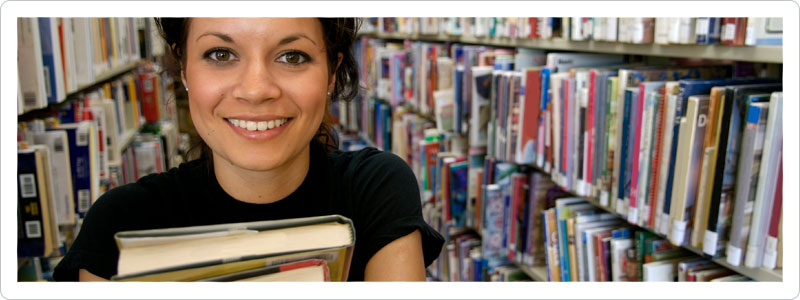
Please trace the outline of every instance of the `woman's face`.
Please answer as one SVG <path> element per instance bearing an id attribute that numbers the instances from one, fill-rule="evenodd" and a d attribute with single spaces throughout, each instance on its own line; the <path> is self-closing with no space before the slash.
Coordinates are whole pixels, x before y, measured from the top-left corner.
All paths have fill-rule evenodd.
<path id="1" fill-rule="evenodd" d="M 319 128 L 324 114 L 327 92 L 333 89 L 334 77 L 329 73 L 322 28 L 317 18 L 197 18 L 191 20 L 186 42 L 184 80 L 189 92 L 190 114 L 197 131 L 213 152 L 215 159 L 223 159 L 235 166 L 252 171 L 271 170 L 300 157 Z"/>

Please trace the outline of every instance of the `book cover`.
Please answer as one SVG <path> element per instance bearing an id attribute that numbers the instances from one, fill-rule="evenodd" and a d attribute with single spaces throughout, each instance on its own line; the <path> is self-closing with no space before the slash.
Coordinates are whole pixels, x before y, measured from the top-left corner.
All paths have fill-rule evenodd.
<path id="1" fill-rule="evenodd" d="M 268 282 L 273 281 L 283 282 L 324 281 L 330 281 L 330 274 L 326 260 L 320 259 L 305 260 L 247 270 L 205 279 L 199 281 L 218 282 Z"/>
<path id="2" fill-rule="evenodd" d="M 774 269 L 781 264 L 778 253 L 782 251 L 778 241 L 781 239 L 779 228 L 782 217 L 782 200 L 783 180 L 782 155 L 781 155 L 779 168 L 774 196 L 774 200 L 765 246 L 763 261 L 762 265 L 768 269 Z"/>
<path id="3" fill-rule="evenodd" d="M 780 168 L 780 154 L 782 150 L 782 93 L 772 93 L 769 103 L 765 134 L 760 167 L 758 184 L 756 190 L 751 227 L 748 239 L 745 261 L 745 266 L 752 268 L 757 268 L 761 266 L 769 221 L 773 217 L 771 216 L 774 193 L 777 181 L 776 179 Z"/>
<path id="4" fill-rule="evenodd" d="M 54 234 L 49 222 L 51 210 L 48 199 L 47 183 L 45 177 L 47 172 L 44 159 L 46 149 L 34 148 L 17 151 L 18 162 L 17 160 L 18 208 L 18 221 L 17 257 L 37 257 L 50 256 L 56 246 L 52 238 Z"/>
<path id="5" fill-rule="evenodd" d="M 324 259 L 329 267 L 331 281 L 346 281 L 353 249 L 355 232 L 351 221 L 343 216 L 333 215 L 306 218 L 161 229 L 119 232 L 114 236 L 120 251 L 118 273 L 111 279 L 117 281 L 193 281 L 268 266 L 310 259 Z M 219 251 L 220 245 L 225 245 L 226 251 Z M 187 247 L 193 249 L 190 256 L 186 252 Z M 297 238 L 286 239 L 287 235 Z"/>
<path id="6" fill-rule="evenodd" d="M 75 204 L 74 200 L 69 148 L 67 147 L 68 141 L 68 134 L 63 130 L 53 130 L 40 133 L 34 134 L 33 140 L 35 144 L 45 145 L 48 149 L 50 154 L 50 167 L 48 171 L 51 178 L 54 178 L 51 198 L 55 213 L 56 225 L 70 225 L 75 223 Z"/>
<path id="7" fill-rule="evenodd" d="M 524 85 L 521 91 L 524 97 L 520 106 L 520 132 L 518 136 L 515 161 L 520 164 L 532 164 L 537 161 L 537 156 L 544 154 L 539 152 L 537 143 L 539 131 L 542 96 L 542 87 L 541 68 L 530 68 L 525 70 L 524 75 Z"/>
<path id="8" fill-rule="evenodd" d="M 472 75 L 472 100 L 470 105 L 471 109 L 470 122 L 470 146 L 475 147 L 483 147 L 487 146 L 487 133 L 489 117 L 489 110 L 490 96 L 492 88 L 492 75 L 493 67 L 487 66 L 471 67 Z"/>
<path id="9" fill-rule="evenodd" d="M 466 216 L 467 188 L 468 183 L 467 178 L 468 166 L 468 162 L 464 161 L 460 162 L 456 162 L 449 165 L 450 171 L 450 200 L 450 214 L 455 223 L 455 226 L 460 227 L 464 226 Z"/>
<path id="10" fill-rule="evenodd" d="M 75 211 L 79 216 L 83 216 L 99 195 L 99 168 L 96 157 L 99 153 L 96 137 L 96 128 L 93 121 L 85 121 L 77 123 L 63 123 L 58 125 L 57 129 L 66 131 L 68 138 L 68 145 L 70 156 L 71 173 L 74 190 Z"/>
<path id="11" fill-rule="evenodd" d="M 671 227 L 668 236 L 671 242 L 676 245 L 684 245 L 688 243 L 689 237 L 686 233 L 691 231 L 694 207 L 696 201 L 698 178 L 700 171 L 702 155 L 702 143 L 704 138 L 708 107 L 708 96 L 691 96 L 688 103 L 686 116 L 682 118 L 677 150 L 679 154 L 674 162 L 676 169 L 674 175 L 676 179 L 673 188 L 670 212 Z"/>
<path id="12" fill-rule="evenodd" d="M 760 167 L 764 143 L 767 116 L 769 111 L 769 103 L 762 102 L 758 103 L 754 102 L 767 100 L 769 95 L 751 95 L 749 100 L 750 104 L 747 113 L 745 129 L 743 135 L 736 178 L 736 186 L 735 203 L 729 241 L 726 250 L 727 262 L 735 266 L 740 265 L 744 257 L 753 214 L 757 186 L 760 174 Z"/>
<path id="13" fill-rule="evenodd" d="M 709 107 L 707 115 L 708 120 L 703 145 L 703 155 L 697 195 L 696 205 L 690 241 L 690 245 L 701 249 L 708 218 L 708 209 L 710 202 L 711 182 L 713 182 L 713 162 L 716 157 L 716 143 L 718 142 L 717 127 L 717 123 L 719 112 L 721 108 L 721 93 L 723 89 L 720 87 L 713 87 L 709 99 Z"/>

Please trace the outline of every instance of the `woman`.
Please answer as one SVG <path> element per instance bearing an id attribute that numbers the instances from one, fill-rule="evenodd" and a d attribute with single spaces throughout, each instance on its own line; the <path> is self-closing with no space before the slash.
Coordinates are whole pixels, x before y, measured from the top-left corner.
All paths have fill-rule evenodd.
<path id="1" fill-rule="evenodd" d="M 118 231 L 176 227 L 339 214 L 352 219 L 356 230 L 356 242 L 348 280 L 425 280 L 424 268 L 439 255 L 443 238 L 423 221 L 415 177 L 406 164 L 396 156 L 369 148 L 356 152 L 331 151 L 330 127 L 324 121 L 330 99 L 350 100 L 358 90 L 358 73 L 350 48 L 355 38 L 356 21 L 352 19 L 266 18 L 161 19 L 158 23 L 163 35 L 180 65 L 182 80 L 188 92 L 191 118 L 205 145 L 203 157 L 161 174 L 147 176 L 137 182 L 108 191 L 90 208 L 74 244 L 55 270 L 55 280 L 104 280 L 115 274 L 118 251 L 112 236 Z"/>

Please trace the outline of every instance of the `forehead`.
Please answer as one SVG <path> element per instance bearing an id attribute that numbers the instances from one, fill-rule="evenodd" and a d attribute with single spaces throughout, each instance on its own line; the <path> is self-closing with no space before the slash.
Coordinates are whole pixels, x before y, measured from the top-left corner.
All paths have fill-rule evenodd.
<path id="1" fill-rule="evenodd" d="M 187 34 L 190 42 L 195 37 L 208 32 L 214 32 L 221 33 L 232 36 L 239 36 L 245 38 L 253 38 L 258 37 L 259 39 L 280 38 L 292 34 L 303 34 L 316 41 L 323 41 L 323 35 L 322 26 L 318 19 L 314 18 L 192 18 L 190 22 Z"/>

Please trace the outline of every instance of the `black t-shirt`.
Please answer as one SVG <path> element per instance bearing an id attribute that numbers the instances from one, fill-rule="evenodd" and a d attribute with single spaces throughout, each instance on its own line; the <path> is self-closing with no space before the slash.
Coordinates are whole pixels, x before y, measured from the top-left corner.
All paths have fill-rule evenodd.
<path id="1" fill-rule="evenodd" d="M 107 279 L 117 273 L 118 250 L 113 237 L 116 232 L 123 231 L 282 219 L 335 214 L 339 214 L 352 219 L 357 237 L 348 280 L 363 280 L 366 264 L 375 253 L 390 242 L 417 230 L 421 232 L 425 265 L 429 265 L 439 254 L 444 241 L 441 235 L 425 223 L 422 217 L 420 199 L 415 177 L 406 163 L 395 155 L 369 148 L 354 152 L 325 151 L 320 143 L 312 142 L 309 172 L 299 188 L 282 200 L 268 204 L 251 204 L 234 199 L 221 188 L 207 160 L 201 159 L 185 163 L 164 173 L 145 176 L 137 182 L 109 190 L 92 206 L 85 217 L 81 230 L 71 248 L 54 270 L 54 279 L 58 281 L 77 281 L 79 269 L 86 269 L 93 274 Z"/>

